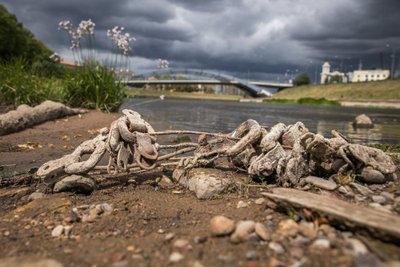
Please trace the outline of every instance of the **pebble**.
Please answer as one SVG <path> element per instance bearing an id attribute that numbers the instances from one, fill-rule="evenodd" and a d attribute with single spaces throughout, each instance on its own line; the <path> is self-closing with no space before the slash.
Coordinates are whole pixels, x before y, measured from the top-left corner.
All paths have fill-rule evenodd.
<path id="1" fill-rule="evenodd" d="M 350 249 L 351 249 L 353 255 L 356 256 L 364 255 L 368 253 L 369 252 L 367 248 L 360 240 L 353 238 L 349 238 L 348 240 L 347 238 L 346 247 L 347 247 Z"/>
<path id="2" fill-rule="evenodd" d="M 371 207 L 387 213 L 391 213 L 390 209 L 387 207 L 390 207 L 390 205 L 386 206 L 382 206 L 381 204 L 377 203 L 369 203 L 370 208 Z"/>
<path id="3" fill-rule="evenodd" d="M 355 182 L 349 184 L 349 185 L 361 194 L 365 196 L 372 195 L 373 193 L 373 191 L 372 191 L 368 188 L 364 186 L 357 183 L 353 183 Z"/>
<path id="4" fill-rule="evenodd" d="M 299 225 L 299 230 L 301 234 L 311 240 L 315 239 L 317 236 L 317 229 L 315 228 L 313 223 L 311 222 L 302 221 Z"/>
<path id="5" fill-rule="evenodd" d="M 234 243 L 239 243 L 248 240 L 249 236 L 255 229 L 255 222 L 250 220 L 246 220 L 248 221 L 239 221 L 234 232 L 230 237 L 230 240 Z"/>
<path id="6" fill-rule="evenodd" d="M 32 193 L 30 196 L 29 194 L 28 201 L 32 201 L 37 199 L 41 199 L 41 198 L 45 197 L 45 194 L 40 192 L 36 192 Z"/>
<path id="7" fill-rule="evenodd" d="M 173 247 L 177 249 L 181 249 L 188 250 L 192 249 L 192 246 L 191 246 L 189 241 L 185 239 L 178 239 L 173 243 Z"/>
<path id="8" fill-rule="evenodd" d="M 270 233 L 267 228 L 266 228 L 264 224 L 260 223 L 256 223 L 255 226 L 255 232 L 261 239 L 265 241 L 270 240 Z"/>
<path id="9" fill-rule="evenodd" d="M 51 235 L 54 237 L 58 237 L 62 235 L 64 231 L 64 227 L 63 225 L 59 225 L 57 226 L 52 230 Z"/>
<path id="10" fill-rule="evenodd" d="M 164 238 L 164 240 L 168 241 L 172 240 L 175 236 L 175 234 L 173 233 L 167 233 Z"/>
<path id="11" fill-rule="evenodd" d="M 226 217 L 222 216 L 214 216 L 210 221 L 210 230 L 212 234 L 212 235 L 219 236 L 228 235 L 234 231 L 235 227 L 235 222 L 232 220 Z"/>
<path id="12" fill-rule="evenodd" d="M 171 262 L 176 263 L 184 259 L 184 257 L 181 253 L 177 252 L 174 252 L 170 255 L 169 260 Z"/>
<path id="13" fill-rule="evenodd" d="M 291 245 L 295 247 L 302 247 L 309 244 L 310 242 L 310 240 L 309 239 L 299 235 L 300 236 L 298 236 L 294 239 L 290 241 Z"/>
<path id="14" fill-rule="evenodd" d="M 298 260 L 299 260 L 304 257 L 304 252 L 302 248 L 298 247 L 293 247 L 292 249 L 291 247 L 289 254 L 290 252 L 290 256 Z"/>
<path id="15" fill-rule="evenodd" d="M 262 204 L 266 203 L 266 202 L 265 198 L 259 198 L 255 200 L 254 203 L 258 205 L 262 205 Z"/>
<path id="16" fill-rule="evenodd" d="M 313 248 L 326 249 L 330 248 L 330 242 L 329 240 L 324 238 L 321 238 L 316 240 L 311 244 L 312 249 Z"/>
<path id="17" fill-rule="evenodd" d="M 226 264 L 233 265 L 236 261 L 235 257 L 230 254 L 221 254 L 219 255 L 218 255 L 217 259 L 223 263 Z"/>
<path id="18" fill-rule="evenodd" d="M 244 208 L 248 207 L 248 204 L 243 201 L 240 200 L 237 205 L 238 210 L 240 208 Z"/>
<path id="19" fill-rule="evenodd" d="M 324 179 L 319 177 L 313 176 L 309 176 L 305 178 L 304 177 L 304 181 L 315 186 L 320 188 L 323 189 L 331 191 L 334 190 L 338 187 L 336 183 L 332 181 Z"/>
<path id="20" fill-rule="evenodd" d="M 278 228 L 278 232 L 282 235 L 286 237 L 292 237 L 296 236 L 299 230 L 299 226 L 295 221 L 291 219 L 286 219 L 288 220 L 283 220 L 279 222 Z"/>
<path id="21" fill-rule="evenodd" d="M 200 244 L 206 242 L 208 238 L 205 236 L 195 236 L 194 239 L 194 241 L 196 244 Z"/>
<path id="22" fill-rule="evenodd" d="M 394 194 L 387 192 L 381 192 L 381 193 L 380 195 L 384 197 L 387 201 L 393 201 L 394 199 Z"/>
<path id="23" fill-rule="evenodd" d="M 373 201 L 380 204 L 384 204 L 386 202 L 386 198 L 385 197 L 380 195 L 378 196 L 379 195 L 375 195 L 371 197 Z"/>
<path id="24" fill-rule="evenodd" d="M 284 248 L 278 243 L 274 242 L 270 242 L 268 246 L 268 247 L 276 253 L 279 254 L 281 254 L 285 252 Z"/>
<path id="25" fill-rule="evenodd" d="M 197 261 L 193 262 L 194 263 L 190 266 L 193 267 L 206 267 L 198 261 Z"/>
<path id="26" fill-rule="evenodd" d="M 386 179 L 384 175 L 380 172 L 376 170 L 371 167 L 365 167 L 362 171 L 360 177 L 363 181 L 367 183 L 378 184 L 382 184 L 386 182 Z"/>
<path id="27" fill-rule="evenodd" d="M 259 259 L 259 255 L 258 255 L 257 251 L 251 250 L 252 251 L 247 251 L 245 255 L 247 261 L 248 260 L 255 260 Z"/>

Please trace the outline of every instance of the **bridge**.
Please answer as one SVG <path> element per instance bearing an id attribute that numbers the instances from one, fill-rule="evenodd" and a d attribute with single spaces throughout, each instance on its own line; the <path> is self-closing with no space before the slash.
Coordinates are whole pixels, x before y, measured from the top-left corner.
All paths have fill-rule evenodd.
<path id="1" fill-rule="evenodd" d="M 246 92 L 254 97 L 265 96 L 269 96 L 272 94 L 261 87 L 271 88 L 275 88 L 279 90 L 292 87 L 292 83 L 282 83 L 262 81 L 248 81 L 231 76 L 210 71 L 187 69 L 163 69 L 155 71 L 135 76 L 135 79 L 126 81 L 124 82 L 130 86 L 136 87 L 154 84 L 197 84 L 220 85 L 233 85 Z M 192 77 L 201 77 L 194 79 L 169 79 L 181 75 Z M 148 77 L 167 77 L 169 78 L 152 79 L 148 79 Z"/>

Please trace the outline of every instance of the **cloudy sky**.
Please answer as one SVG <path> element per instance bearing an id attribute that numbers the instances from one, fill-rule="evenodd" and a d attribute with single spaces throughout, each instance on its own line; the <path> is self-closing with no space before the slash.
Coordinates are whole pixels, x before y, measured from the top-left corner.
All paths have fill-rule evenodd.
<path id="1" fill-rule="evenodd" d="M 106 31 L 117 25 L 125 28 L 137 41 L 132 44 L 131 65 L 137 73 L 157 68 L 157 58 L 168 59 L 171 67 L 184 68 L 210 69 L 243 77 L 271 79 L 283 79 L 286 72 L 294 73 L 307 71 L 313 76 L 320 71 L 322 61 L 329 60 L 334 69 L 345 71 L 356 68 L 361 58 L 364 68 L 390 68 L 392 48 L 397 48 L 400 56 L 400 0 L 140 0 L 1 0 L 7 9 L 11 12 L 44 43 L 67 59 L 71 57 L 66 33 L 58 30 L 57 25 L 60 20 L 69 20 L 76 26 L 81 20 L 92 19 L 96 24 L 96 45 L 103 54 L 108 54 Z"/>

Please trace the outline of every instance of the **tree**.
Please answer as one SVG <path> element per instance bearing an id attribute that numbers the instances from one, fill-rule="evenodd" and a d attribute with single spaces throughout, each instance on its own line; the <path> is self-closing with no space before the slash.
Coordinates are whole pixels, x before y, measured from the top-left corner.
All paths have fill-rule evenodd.
<path id="1" fill-rule="evenodd" d="M 18 57 L 24 58 L 30 63 L 37 61 L 47 60 L 52 53 L 52 51 L 44 45 L 41 41 L 37 40 L 31 32 L 23 27 L 22 23 L 19 23 L 15 15 L 8 12 L 6 8 L 2 5 L 0 5 L 0 59 L 4 61 L 8 61 L 13 58 Z"/>
<path id="2" fill-rule="evenodd" d="M 306 85 L 310 84 L 310 79 L 307 73 L 303 73 L 297 76 L 296 77 L 293 82 L 293 85 L 296 86 Z"/>

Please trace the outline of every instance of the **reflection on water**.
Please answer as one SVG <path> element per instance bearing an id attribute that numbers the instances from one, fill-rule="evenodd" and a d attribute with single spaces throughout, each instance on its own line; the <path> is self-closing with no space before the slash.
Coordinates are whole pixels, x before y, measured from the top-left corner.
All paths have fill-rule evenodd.
<path id="1" fill-rule="evenodd" d="M 281 121 L 288 125 L 301 120 L 310 131 L 318 133 L 327 137 L 331 136 L 330 130 L 334 129 L 349 137 L 355 143 L 400 143 L 400 111 L 392 109 L 384 109 L 337 107 L 326 107 L 295 105 L 287 105 L 256 103 L 245 103 L 226 101 L 168 99 L 134 98 L 126 101 L 121 108 L 129 108 L 135 110 L 151 123 L 156 130 L 178 129 L 197 130 L 220 132 L 229 132 L 236 128 L 240 123 L 250 118 L 257 120 L 260 124 L 272 126 Z M 371 117 L 376 126 L 372 129 L 354 129 L 351 124 L 355 117 L 363 112 Z"/>

